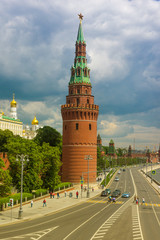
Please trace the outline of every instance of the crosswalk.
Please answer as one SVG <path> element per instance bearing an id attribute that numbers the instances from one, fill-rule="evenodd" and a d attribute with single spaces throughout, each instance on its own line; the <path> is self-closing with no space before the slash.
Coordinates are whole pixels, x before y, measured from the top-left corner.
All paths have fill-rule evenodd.
<path id="1" fill-rule="evenodd" d="M 108 201 L 96 200 L 89 200 L 86 202 L 93 203 L 100 203 L 104 204 L 108 203 Z M 111 204 L 122 204 L 125 202 L 121 201 L 118 201 L 114 202 L 109 203 Z"/>
<path id="2" fill-rule="evenodd" d="M 86 202 L 91 203 L 100 203 L 104 204 L 108 203 L 108 201 L 98 200 L 89 200 Z M 152 203 L 143 203 L 145 204 L 140 204 L 140 206 L 149 206 L 160 207 L 160 204 Z M 125 202 L 123 201 L 118 201 L 114 202 L 109 203 L 111 204 L 122 204 Z"/>

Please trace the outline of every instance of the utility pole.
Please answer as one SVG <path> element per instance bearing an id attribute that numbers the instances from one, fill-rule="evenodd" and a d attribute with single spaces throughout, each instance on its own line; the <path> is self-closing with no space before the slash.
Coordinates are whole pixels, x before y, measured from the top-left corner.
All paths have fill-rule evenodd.
<path id="1" fill-rule="evenodd" d="M 88 180 L 87 193 L 87 198 L 91 197 L 90 196 L 89 187 L 89 160 L 90 160 L 94 159 L 90 156 L 92 155 L 85 155 L 85 158 L 83 159 L 88 160 Z"/>
<path id="2" fill-rule="evenodd" d="M 25 155 L 23 154 L 21 155 L 17 155 L 16 157 L 16 161 L 20 161 L 21 163 L 21 197 L 20 202 L 19 217 L 21 220 L 22 216 L 22 211 L 23 213 L 22 206 L 22 201 L 23 187 L 23 165 L 26 160 L 28 162 L 29 161 L 28 156 L 29 155 Z"/>

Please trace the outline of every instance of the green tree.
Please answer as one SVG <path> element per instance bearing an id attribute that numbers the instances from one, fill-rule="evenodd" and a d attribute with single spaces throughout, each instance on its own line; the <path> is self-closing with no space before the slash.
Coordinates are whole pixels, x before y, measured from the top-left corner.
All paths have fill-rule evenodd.
<path id="1" fill-rule="evenodd" d="M 29 192 L 35 189 L 41 188 L 43 182 L 40 178 L 43 166 L 43 161 L 41 151 L 41 147 L 37 145 L 34 141 L 26 139 L 24 139 L 18 136 L 15 136 L 15 137 L 9 140 L 7 144 L 8 152 L 8 156 L 10 163 L 10 172 L 13 179 L 13 185 L 16 186 L 20 191 L 21 181 L 21 161 L 16 161 L 16 156 L 19 155 L 24 154 L 29 156 L 29 162 L 24 162 L 24 178 L 23 182 L 24 190 L 25 192 Z"/>
<path id="2" fill-rule="evenodd" d="M 59 173 L 61 165 L 62 164 L 60 160 L 60 151 L 58 147 L 52 147 L 47 143 L 43 143 L 42 147 L 43 163 L 43 170 L 41 178 L 42 178 L 43 182 L 43 186 L 46 188 L 51 189 L 49 190 L 54 190 L 55 186 L 59 184 L 60 182 L 60 177 L 58 173 Z"/>
<path id="3" fill-rule="evenodd" d="M 4 130 L 4 131 L 0 129 L 0 152 L 7 152 L 7 148 L 5 146 L 8 140 L 13 137 L 13 133 L 9 130 Z"/>
<path id="4" fill-rule="evenodd" d="M 62 137 L 60 133 L 55 129 L 51 127 L 47 126 L 44 126 L 44 127 L 37 130 L 37 134 L 35 138 L 34 139 L 35 142 L 38 143 L 41 147 L 45 141 L 45 143 L 49 143 L 50 146 L 57 147 L 55 146 L 61 147 L 62 145 Z"/>
<path id="5" fill-rule="evenodd" d="M 12 178 L 11 177 L 8 170 L 4 170 L 5 165 L 2 159 L 0 157 L 0 197 L 3 197 L 10 193 L 11 191 Z"/>

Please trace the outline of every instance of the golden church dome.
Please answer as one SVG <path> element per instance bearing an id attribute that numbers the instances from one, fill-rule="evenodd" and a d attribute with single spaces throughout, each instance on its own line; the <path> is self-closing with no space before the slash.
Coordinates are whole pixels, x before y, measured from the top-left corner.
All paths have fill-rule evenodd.
<path id="1" fill-rule="evenodd" d="M 38 120 L 36 119 L 36 115 L 32 121 L 32 125 L 38 125 Z"/>
<path id="2" fill-rule="evenodd" d="M 13 93 L 13 99 L 10 104 L 12 108 L 13 107 L 16 107 L 17 103 L 14 98 L 15 98 L 15 95 Z"/>

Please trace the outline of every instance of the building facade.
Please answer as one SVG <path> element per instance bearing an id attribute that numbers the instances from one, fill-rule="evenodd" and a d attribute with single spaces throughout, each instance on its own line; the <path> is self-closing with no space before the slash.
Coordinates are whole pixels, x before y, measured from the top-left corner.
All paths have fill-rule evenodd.
<path id="1" fill-rule="evenodd" d="M 14 135 L 18 135 L 22 137 L 27 139 L 31 139 L 35 137 L 37 133 L 36 130 L 39 129 L 39 123 L 35 116 L 32 122 L 31 126 L 27 125 L 23 125 L 23 122 L 18 119 L 17 116 L 17 103 L 15 100 L 15 96 L 13 93 L 13 99 L 10 104 L 10 116 L 6 116 L 2 110 L 0 112 L 0 128 L 1 130 L 5 130 L 7 129 L 13 132 Z"/>
<path id="2" fill-rule="evenodd" d="M 15 100 L 14 93 L 13 95 L 13 99 L 10 104 L 10 116 L 6 116 L 2 111 L 1 109 L 0 116 L 0 128 L 1 130 L 5 130 L 7 129 L 13 132 L 14 135 L 20 135 L 22 138 L 23 125 L 22 120 L 21 122 L 18 118 L 17 120 L 17 102 Z"/>
<path id="3" fill-rule="evenodd" d="M 94 97 L 92 94 L 92 88 L 90 80 L 90 70 L 87 65 L 86 52 L 86 43 L 84 39 L 82 28 L 82 15 L 78 15 L 80 16 L 80 21 L 77 38 L 76 44 L 74 64 L 71 69 L 71 75 L 69 84 L 68 88 L 69 88 L 68 96 L 66 96 L 66 104 L 61 106 L 61 111 L 63 122 L 63 140 L 62 163 L 62 181 L 67 181 L 75 183 L 80 183 L 80 181 L 83 177 L 85 183 L 87 180 L 88 164 L 88 160 L 85 160 L 86 156 L 90 155 L 91 160 L 89 160 L 89 182 L 96 182 L 97 156 L 97 123 L 99 108 L 99 106 L 94 104 Z"/>

